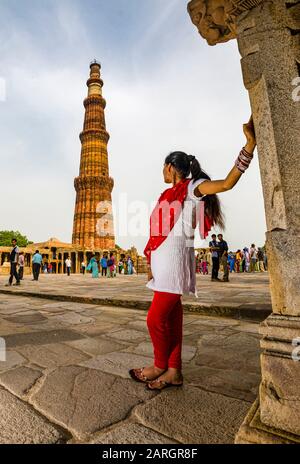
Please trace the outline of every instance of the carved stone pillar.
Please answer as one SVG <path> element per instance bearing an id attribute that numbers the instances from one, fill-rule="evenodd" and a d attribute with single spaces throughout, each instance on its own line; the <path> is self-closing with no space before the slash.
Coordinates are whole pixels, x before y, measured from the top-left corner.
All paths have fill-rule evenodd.
<path id="1" fill-rule="evenodd" d="M 212 44 L 231 39 L 233 31 L 238 40 L 244 83 L 249 92 L 256 132 L 267 225 L 266 237 L 273 313 L 261 326 L 260 331 L 262 335 L 261 347 L 263 351 L 261 358 L 262 378 L 258 400 L 251 409 L 236 438 L 236 443 L 287 443 L 300 442 L 300 335 L 300 280 L 299 267 L 300 245 L 300 168 L 299 157 L 300 135 L 300 100 L 295 86 L 300 84 L 300 0 L 266 0 L 262 2 L 254 0 L 193 0 L 189 6 L 190 13 L 201 34 Z M 214 38 L 215 30 L 205 36 L 204 22 L 208 30 L 216 28 L 220 37 Z M 205 21 L 205 15 L 209 11 L 209 18 Z M 220 10 L 221 3 L 223 7 L 223 16 Z M 205 4 L 206 10 L 200 10 Z"/>
<path id="2" fill-rule="evenodd" d="M 64 252 L 61 252 L 61 269 L 60 273 L 63 274 L 64 272 Z"/>
<path id="3" fill-rule="evenodd" d="M 300 280 L 299 267 L 300 245 L 300 180 L 299 157 L 300 135 L 300 103 L 295 100 L 293 83 L 299 75 L 300 42 L 299 30 L 300 26 L 299 3 L 291 2 L 289 9 L 285 1 L 278 0 L 265 2 L 238 20 L 238 40 L 245 86 L 248 90 L 255 121 L 260 165 L 263 187 L 267 225 L 266 243 L 269 262 L 270 281 L 273 313 L 261 326 L 263 354 L 261 358 L 262 370 L 262 382 L 260 388 L 260 419 L 262 423 L 277 429 L 279 436 L 289 438 L 285 432 L 300 436 L 300 351 L 298 361 L 296 345 L 300 339 L 300 301 Z M 248 440 L 249 429 L 246 424 L 240 431 L 236 441 Z"/>
<path id="4" fill-rule="evenodd" d="M 77 251 L 75 254 L 75 272 L 76 274 L 80 274 L 80 270 L 81 266 L 80 265 L 79 254 Z"/>

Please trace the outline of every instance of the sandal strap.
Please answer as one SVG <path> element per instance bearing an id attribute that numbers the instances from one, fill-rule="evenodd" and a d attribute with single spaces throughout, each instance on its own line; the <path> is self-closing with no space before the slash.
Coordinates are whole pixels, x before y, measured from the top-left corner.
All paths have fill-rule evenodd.
<path id="1" fill-rule="evenodd" d="M 140 376 L 141 380 L 146 381 L 144 382 L 148 381 L 148 379 L 144 374 L 143 376 L 143 372 L 145 368 L 143 367 L 144 368 L 137 369 L 137 372 L 141 373 L 140 374 Z"/>
<path id="2" fill-rule="evenodd" d="M 161 385 L 165 385 L 169 384 L 165 381 L 158 379 L 156 379 L 152 381 L 151 380 L 150 384 L 157 383 Z"/>

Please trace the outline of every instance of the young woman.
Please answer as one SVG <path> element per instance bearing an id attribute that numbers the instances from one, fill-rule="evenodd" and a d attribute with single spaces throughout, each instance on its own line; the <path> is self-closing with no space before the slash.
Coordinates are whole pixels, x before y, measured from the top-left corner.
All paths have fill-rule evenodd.
<path id="1" fill-rule="evenodd" d="M 242 268 L 243 272 L 248 272 L 249 270 L 250 260 L 249 255 L 249 251 L 247 247 L 246 246 L 243 250 L 243 259 Z"/>
<path id="2" fill-rule="evenodd" d="M 128 256 L 127 261 L 127 273 L 128 275 L 132 275 L 133 273 L 133 263 L 130 256 Z"/>
<path id="3" fill-rule="evenodd" d="M 120 259 L 118 263 L 118 270 L 119 274 L 122 274 L 122 272 L 124 268 L 124 263 L 122 259 Z"/>
<path id="4" fill-rule="evenodd" d="M 223 266 L 223 281 L 225 282 L 229 282 L 229 275 L 228 258 L 228 252 L 225 250 L 223 253 L 223 254 L 220 261 L 222 266 Z"/>
<path id="5" fill-rule="evenodd" d="M 239 273 L 240 271 L 241 260 L 242 258 L 241 251 L 239 248 L 236 253 L 236 261 L 235 259 L 236 265 L 236 272 Z"/>
<path id="6" fill-rule="evenodd" d="M 92 255 L 92 257 L 87 267 L 88 272 L 89 271 L 92 271 L 92 278 L 98 278 L 99 276 L 99 272 L 98 263 L 95 255 Z"/>
<path id="7" fill-rule="evenodd" d="M 112 278 L 116 276 L 115 271 L 115 258 L 113 252 L 110 252 L 110 254 L 109 258 L 107 262 L 107 266 L 108 270 L 107 277 L 112 277 Z"/>
<path id="8" fill-rule="evenodd" d="M 206 259 L 206 257 L 205 257 L 202 262 L 202 271 L 203 275 L 208 275 L 208 263 Z"/>
<path id="9" fill-rule="evenodd" d="M 232 252 L 230 252 L 228 256 L 228 259 L 230 267 L 230 273 L 235 272 L 235 254 Z"/>
<path id="10" fill-rule="evenodd" d="M 150 238 L 144 251 L 148 262 L 148 282 L 147 287 L 154 291 L 154 297 L 147 316 L 147 323 L 154 349 L 154 362 L 152 366 L 129 370 L 131 377 L 138 382 L 145 382 L 149 390 L 159 390 L 171 386 L 181 386 L 183 382 L 181 358 L 183 313 L 181 302 L 181 295 L 188 293 L 196 294 L 195 261 L 195 256 L 193 244 L 194 230 L 196 226 L 195 213 L 198 201 L 204 200 L 204 235 L 207 235 L 211 226 L 216 225 L 223 228 L 223 218 L 217 193 L 227 191 L 233 188 L 250 164 L 256 144 L 252 117 L 249 122 L 242 127 L 247 140 L 245 147 L 241 151 L 232 169 L 224 180 L 211 181 L 209 177 L 201 168 L 199 163 L 194 157 L 181 152 L 173 152 L 166 158 L 163 170 L 164 182 L 174 185 L 162 194 L 151 216 L 150 223 Z"/>
<path id="11" fill-rule="evenodd" d="M 201 268 L 201 258 L 199 252 L 196 257 L 196 273 L 199 274 L 200 274 L 202 269 Z"/>

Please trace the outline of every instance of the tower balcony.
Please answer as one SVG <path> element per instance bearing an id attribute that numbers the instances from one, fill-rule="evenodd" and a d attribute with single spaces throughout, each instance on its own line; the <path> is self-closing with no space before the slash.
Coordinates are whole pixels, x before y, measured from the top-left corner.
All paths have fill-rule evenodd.
<path id="1" fill-rule="evenodd" d="M 79 137 L 82 144 L 83 143 L 92 140 L 98 139 L 106 143 L 109 141 L 110 137 L 109 133 L 105 130 L 101 129 L 89 129 L 81 132 Z"/>
<path id="2" fill-rule="evenodd" d="M 93 94 L 85 98 L 83 103 L 86 110 L 91 105 L 99 105 L 104 110 L 106 107 L 106 101 L 101 95 Z"/>
<path id="3" fill-rule="evenodd" d="M 74 181 L 74 185 L 76 192 L 83 190 L 87 190 L 100 189 L 107 190 L 108 192 L 112 192 L 114 184 L 114 182 L 113 178 L 104 176 L 77 176 Z"/>

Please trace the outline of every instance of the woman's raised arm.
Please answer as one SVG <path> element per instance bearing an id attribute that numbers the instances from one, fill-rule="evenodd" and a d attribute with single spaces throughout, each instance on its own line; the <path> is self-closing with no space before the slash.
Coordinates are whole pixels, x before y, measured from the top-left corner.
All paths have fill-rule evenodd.
<path id="1" fill-rule="evenodd" d="M 253 157 L 253 153 L 256 146 L 256 141 L 254 128 L 252 115 L 248 123 L 243 125 L 243 130 L 247 140 L 247 142 L 245 146 L 241 152 L 234 166 L 229 173 L 225 179 L 221 180 L 212 180 L 214 181 L 207 180 L 200 184 L 195 190 L 195 195 L 199 196 L 216 194 L 227 191 L 233 188 L 236 184 L 249 165 Z"/>

